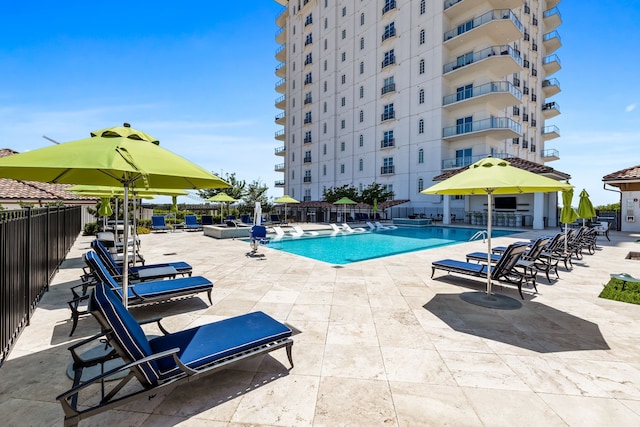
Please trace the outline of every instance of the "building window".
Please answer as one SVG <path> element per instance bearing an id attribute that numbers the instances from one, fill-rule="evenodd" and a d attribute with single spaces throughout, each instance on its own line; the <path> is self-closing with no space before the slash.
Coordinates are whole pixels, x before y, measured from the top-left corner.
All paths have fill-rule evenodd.
<path id="1" fill-rule="evenodd" d="M 328 67 L 328 61 L 326 60 L 324 60 L 323 67 L 324 67 L 324 71 L 327 71 Z"/>
<path id="2" fill-rule="evenodd" d="M 347 11 L 346 7 L 343 7 L 342 10 L 342 17 L 345 17 L 347 13 Z"/>
<path id="3" fill-rule="evenodd" d="M 326 100 L 323 104 L 323 112 L 326 113 L 327 111 L 327 104 Z"/>
<path id="4" fill-rule="evenodd" d="M 420 89 L 419 92 L 419 104 L 424 104 L 425 100 L 425 93 L 424 89 Z"/>
<path id="5" fill-rule="evenodd" d="M 307 65 L 312 64 L 312 53 L 308 53 L 305 58 L 304 65 Z M 295 61 L 294 63 L 294 68 L 295 66 Z"/>
<path id="6" fill-rule="evenodd" d="M 311 189 L 305 189 L 304 192 L 304 201 L 311 201 Z"/>
<path id="7" fill-rule="evenodd" d="M 424 119 L 420 119 L 418 123 L 418 134 L 423 134 L 424 132 Z"/>
<path id="8" fill-rule="evenodd" d="M 343 174 L 345 173 L 345 166 L 346 165 L 342 164 L 340 166 L 340 173 Z"/>
<path id="9" fill-rule="evenodd" d="M 360 25 L 364 25 L 365 21 L 365 17 L 364 13 L 361 13 L 360 18 Z"/>
<path id="10" fill-rule="evenodd" d="M 424 149 L 420 148 L 418 151 L 418 164 L 423 164 L 424 162 Z"/>
<path id="11" fill-rule="evenodd" d="M 389 103 L 391 104 L 384 105 L 383 108 L 383 112 L 381 116 L 381 121 L 389 120 L 395 118 L 394 103 Z"/>
<path id="12" fill-rule="evenodd" d="M 360 62 L 359 71 L 360 69 L 360 74 L 364 74 L 364 62 Z"/>
<path id="13" fill-rule="evenodd" d="M 312 24 L 313 22 L 312 14 L 310 14 L 306 16 L 304 25 L 306 26 Z"/>
<path id="14" fill-rule="evenodd" d="M 312 123 L 312 113 L 310 111 L 305 113 L 304 124 L 308 124 Z"/>
<path id="15" fill-rule="evenodd" d="M 312 74 L 311 72 L 306 74 L 304 82 L 305 85 L 313 83 L 312 82 Z"/>
<path id="16" fill-rule="evenodd" d="M 381 166 L 381 172 L 380 172 L 382 175 L 387 174 L 391 174 L 395 173 L 394 168 L 393 161 L 393 157 L 385 157 L 387 158 L 383 158 L 383 166 Z"/>
<path id="17" fill-rule="evenodd" d="M 344 141 L 343 140 L 340 144 L 340 151 L 343 152 L 345 151 L 346 145 Z"/>
<path id="18" fill-rule="evenodd" d="M 292 134 L 291 141 L 292 144 L 295 144 L 295 134 Z"/>
<path id="19" fill-rule="evenodd" d="M 472 149 L 470 148 L 465 148 L 467 149 L 456 150 L 456 167 L 461 167 L 470 165 L 472 162 Z"/>
<path id="20" fill-rule="evenodd" d="M 382 37 L 382 41 L 384 41 L 387 39 L 396 35 L 395 26 L 394 22 L 391 22 L 391 23 L 385 26 L 384 29 Z"/>
<path id="21" fill-rule="evenodd" d="M 364 43 L 364 38 L 361 38 L 360 41 L 360 49 L 362 50 L 364 49 L 365 41 Z"/>
<path id="22" fill-rule="evenodd" d="M 304 45 L 306 46 L 313 43 L 313 40 L 312 33 L 311 33 L 306 36 Z"/>
<path id="23" fill-rule="evenodd" d="M 295 152 L 292 152 L 291 155 L 291 161 L 294 162 L 295 162 Z"/>
<path id="24" fill-rule="evenodd" d="M 363 171 L 363 159 L 359 159 L 359 171 Z"/>
<path id="25" fill-rule="evenodd" d="M 360 134 L 359 137 L 359 146 L 362 147 L 363 147 L 364 143 L 364 138 L 362 134 Z"/>
<path id="26" fill-rule="evenodd" d="M 359 95 L 361 99 L 364 97 L 364 87 L 362 86 L 360 86 L 359 91 Z"/>
<path id="27" fill-rule="evenodd" d="M 384 58 L 382 62 L 382 68 L 384 68 L 395 63 L 395 60 L 394 49 L 392 49 L 384 53 Z"/>
<path id="28" fill-rule="evenodd" d="M 312 102 L 312 92 L 309 92 L 305 94 L 304 105 L 306 105 Z"/>
<path id="29" fill-rule="evenodd" d="M 419 34 L 419 44 L 421 45 L 425 43 L 425 31 L 426 30 L 422 29 Z"/>
<path id="30" fill-rule="evenodd" d="M 306 131 L 305 134 L 304 141 L 302 142 L 307 143 L 311 143 L 312 141 L 312 132 L 310 131 Z"/>
<path id="31" fill-rule="evenodd" d="M 341 97 L 341 105 L 343 108 L 346 104 L 346 97 Z"/>
<path id="32" fill-rule="evenodd" d="M 421 15 L 426 13 L 426 0 L 421 0 L 420 5 L 420 13 Z"/>
<path id="33" fill-rule="evenodd" d="M 294 180 L 295 180 L 295 170 L 292 170 L 291 173 L 291 179 Z"/>
<path id="34" fill-rule="evenodd" d="M 364 111 L 362 110 L 360 110 L 359 115 L 359 119 L 360 123 L 363 123 L 364 121 Z"/>
<path id="35" fill-rule="evenodd" d="M 381 142 L 381 148 L 386 148 L 395 146 L 394 131 L 392 130 L 388 130 L 390 131 L 384 131 L 383 136 L 383 138 Z"/>
<path id="36" fill-rule="evenodd" d="M 425 60 L 423 59 L 421 59 L 419 63 L 419 74 L 424 74 L 425 72 Z"/>
<path id="37" fill-rule="evenodd" d="M 343 29 L 341 35 L 341 36 L 343 40 L 346 39 L 346 29 Z"/>
<path id="38" fill-rule="evenodd" d="M 326 80 L 325 82 L 324 80 L 323 87 L 324 92 L 327 92 L 328 88 L 328 84 Z"/>
<path id="39" fill-rule="evenodd" d="M 326 155 L 327 153 L 327 145 L 325 144 L 323 144 L 323 155 Z"/>
<path id="40" fill-rule="evenodd" d="M 472 123 L 473 119 L 471 115 L 466 117 L 462 118 L 456 120 L 456 134 L 459 134 L 471 132 L 473 127 Z"/>
<path id="41" fill-rule="evenodd" d="M 328 18 L 325 18 L 324 21 L 324 29 L 327 29 L 328 27 Z"/>
<path id="42" fill-rule="evenodd" d="M 396 1 L 394 0 L 385 0 L 384 6 L 382 10 L 382 13 L 383 15 L 391 10 L 395 9 L 396 5 Z"/>
<path id="43" fill-rule="evenodd" d="M 418 181 L 418 192 L 420 192 L 424 190 L 424 180 L 421 178 L 419 178 Z"/>
<path id="44" fill-rule="evenodd" d="M 326 38 L 324 41 L 324 50 L 327 50 L 328 48 L 328 41 Z"/>
<path id="45" fill-rule="evenodd" d="M 311 171 L 309 170 L 305 170 L 303 180 L 303 182 L 308 183 L 312 182 L 311 181 Z"/>
<path id="46" fill-rule="evenodd" d="M 392 75 L 391 77 L 385 78 L 383 84 L 383 86 L 381 90 L 381 94 L 383 95 L 387 93 L 395 91 L 395 87 L 394 78 Z"/>
<path id="47" fill-rule="evenodd" d="M 325 123 L 327 122 L 323 123 L 323 133 L 326 134 L 327 132 L 327 123 Z"/>
<path id="48" fill-rule="evenodd" d="M 341 58 L 342 62 L 345 62 L 346 60 L 346 52 L 342 52 L 341 54 Z"/>
<path id="49" fill-rule="evenodd" d="M 341 76 L 341 82 L 342 84 L 346 84 L 346 75 L 344 74 L 342 75 Z"/>
<path id="50" fill-rule="evenodd" d="M 326 176 L 327 169 L 326 165 L 323 165 L 323 176 Z"/>
<path id="51" fill-rule="evenodd" d="M 346 122 L 343 118 L 341 121 L 341 129 L 345 129 L 346 125 Z"/>

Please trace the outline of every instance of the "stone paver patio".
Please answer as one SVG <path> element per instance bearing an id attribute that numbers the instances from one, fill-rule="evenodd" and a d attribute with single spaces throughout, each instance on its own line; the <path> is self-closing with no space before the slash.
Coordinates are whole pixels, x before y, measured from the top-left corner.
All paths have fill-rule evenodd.
<path id="1" fill-rule="evenodd" d="M 640 261 L 624 259 L 628 252 L 637 250 L 636 235 L 611 232 L 611 242 L 600 239 L 598 252 L 574 263 L 573 271 L 560 270 L 560 279 L 551 284 L 539 277 L 538 295 L 526 288 L 522 309 L 509 311 L 481 308 L 461 301 L 460 292 L 484 289 L 483 281 L 439 272 L 431 279 L 431 261 L 444 258 L 463 259 L 465 253 L 487 248 L 481 241 L 367 261 L 338 267 L 262 247 L 261 258 L 247 257 L 248 243 L 237 240 L 216 240 L 199 233 L 179 232 L 142 236 L 142 250 L 149 263 L 184 260 L 194 266 L 194 273 L 214 280 L 213 305 L 209 306 L 205 296 L 131 310 L 138 319 L 165 316 L 164 326 L 173 331 L 260 309 L 295 329 L 293 353 L 295 367 L 290 371 L 284 349 L 236 367 L 161 393 L 150 401 L 140 400 L 85 421 L 80 425 L 205 426 L 481 426 L 546 425 L 571 426 L 639 426 L 640 418 L 640 307 L 597 298 L 610 273 L 626 272 L 640 277 Z M 72 385 L 65 372 L 70 359 L 68 346 L 99 331 L 97 324 L 89 315 L 82 318 L 74 336 L 70 338 L 69 288 L 77 282 L 91 238 L 80 236 L 0 372 L 0 413 L 3 426 L 62 426 L 63 413 L 55 397 Z M 494 239 L 495 245 L 537 237 L 541 232 L 531 231 Z M 495 287 L 496 292 L 519 298 L 515 287 Z"/>

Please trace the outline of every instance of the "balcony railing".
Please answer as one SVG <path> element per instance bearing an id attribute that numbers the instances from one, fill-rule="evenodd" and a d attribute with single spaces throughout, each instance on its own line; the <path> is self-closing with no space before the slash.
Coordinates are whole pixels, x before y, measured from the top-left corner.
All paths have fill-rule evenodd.
<path id="1" fill-rule="evenodd" d="M 304 157 L 303 162 L 304 163 L 311 163 L 312 161 L 312 159 L 309 155 L 308 157 Z"/>
<path id="2" fill-rule="evenodd" d="M 383 15 L 391 10 L 395 9 L 396 8 L 396 4 L 395 0 L 389 0 L 382 9 L 382 13 Z"/>
<path id="3" fill-rule="evenodd" d="M 279 147 L 275 148 L 275 155 L 280 155 L 282 154 L 286 151 L 286 147 L 284 146 Z"/>
<path id="4" fill-rule="evenodd" d="M 443 130 L 443 137 L 449 137 L 474 132 L 497 129 L 508 129 L 519 134 L 521 133 L 521 125 L 509 118 L 505 117 L 495 117 L 457 125 L 449 127 L 445 127 Z"/>
<path id="5" fill-rule="evenodd" d="M 285 185 L 285 180 L 277 180 L 274 182 L 274 186 L 277 187 L 284 187 Z"/>
<path id="6" fill-rule="evenodd" d="M 310 103 L 312 103 L 312 98 L 310 97 L 306 97 L 304 100 L 304 105 L 306 105 Z"/>
<path id="7" fill-rule="evenodd" d="M 550 125 L 552 126 L 547 126 L 543 128 L 542 135 L 548 139 L 551 139 L 556 137 L 560 135 L 559 128 L 555 125 Z"/>
<path id="8" fill-rule="evenodd" d="M 547 149 L 542 152 L 542 158 L 546 160 L 546 161 L 557 160 L 560 158 L 559 155 L 559 151 L 556 149 Z"/>
<path id="9" fill-rule="evenodd" d="M 381 64 L 381 68 L 384 68 L 393 64 L 395 64 L 395 56 L 389 56 L 389 57 L 384 59 Z"/>
<path id="10" fill-rule="evenodd" d="M 558 110 L 559 112 L 559 104 L 556 102 L 555 101 L 546 103 L 542 106 L 542 110 L 543 112 L 549 110 Z"/>
<path id="11" fill-rule="evenodd" d="M 276 131 L 274 135 L 274 136 L 276 139 L 284 135 L 285 134 L 285 130 L 283 129 L 279 129 L 281 130 Z"/>
<path id="12" fill-rule="evenodd" d="M 303 143 L 305 144 L 312 143 L 312 137 L 306 137 L 303 139 Z"/>
<path id="13" fill-rule="evenodd" d="M 389 166 L 381 166 L 380 173 L 381 175 L 390 174 L 394 174 L 395 172 L 395 166 L 393 165 Z"/>
<path id="14" fill-rule="evenodd" d="M 470 64 L 475 63 L 492 56 L 503 55 L 509 55 L 516 61 L 518 65 L 522 66 L 522 60 L 517 51 L 508 45 L 500 45 L 498 46 L 492 46 L 473 53 L 471 56 L 465 56 L 455 61 L 445 64 L 443 68 L 443 73 L 447 73 Z"/>
<path id="15" fill-rule="evenodd" d="M 390 111 L 381 114 L 381 121 L 383 121 L 390 120 L 395 118 L 395 111 Z"/>
<path id="16" fill-rule="evenodd" d="M 521 32 L 525 32 L 523 26 L 513 12 L 508 9 L 497 9 L 488 12 L 474 19 L 460 25 L 455 28 L 444 33 L 444 41 L 450 40 L 452 38 L 465 33 L 489 22 L 499 20 L 510 19 Z"/>
<path id="17" fill-rule="evenodd" d="M 463 0 L 446 0 L 444 3 L 444 10 L 445 10 L 462 1 Z"/>
<path id="18" fill-rule="evenodd" d="M 275 121 L 277 121 L 285 118 L 285 112 L 282 112 L 280 113 L 275 116 Z"/>
<path id="19" fill-rule="evenodd" d="M 380 143 L 381 148 L 387 148 L 394 147 L 395 145 L 395 138 L 387 138 L 389 139 L 385 139 L 381 140 L 381 145 Z"/>
<path id="20" fill-rule="evenodd" d="M 281 171 L 285 170 L 285 163 L 275 164 L 274 169 L 276 171 Z"/>
<path id="21" fill-rule="evenodd" d="M 276 81 L 275 87 L 277 88 L 282 85 L 285 84 L 286 80 L 287 79 L 284 78 L 280 79 L 277 83 Z"/>
<path id="22" fill-rule="evenodd" d="M 442 160 L 442 169 L 449 169 L 458 168 L 470 165 L 480 160 L 489 156 L 489 154 L 480 154 L 482 155 L 465 156 Z M 505 153 L 494 153 L 490 155 L 494 158 L 505 158 L 510 156 Z"/>
<path id="23" fill-rule="evenodd" d="M 447 105 L 467 99 L 484 95 L 491 93 L 510 93 L 520 101 L 522 98 L 522 94 L 512 83 L 505 81 L 497 81 L 475 86 L 470 89 L 457 92 L 443 97 L 443 106 Z"/>
<path id="24" fill-rule="evenodd" d="M 311 176 L 307 176 L 303 177 L 303 182 L 306 183 L 311 183 L 312 181 L 312 180 Z"/>
<path id="25" fill-rule="evenodd" d="M 305 124 L 310 124 L 312 123 L 312 119 L 308 117 L 306 117 L 303 122 Z"/>
<path id="26" fill-rule="evenodd" d="M 393 84 L 389 84 L 382 87 L 381 91 L 381 95 L 385 95 L 387 93 L 393 92 L 396 90 L 395 83 L 391 83 Z"/>
<path id="27" fill-rule="evenodd" d="M 389 30 L 384 32 L 381 38 L 383 39 L 380 41 L 384 42 L 387 39 L 396 36 L 396 32 L 395 27 L 390 29 Z"/>

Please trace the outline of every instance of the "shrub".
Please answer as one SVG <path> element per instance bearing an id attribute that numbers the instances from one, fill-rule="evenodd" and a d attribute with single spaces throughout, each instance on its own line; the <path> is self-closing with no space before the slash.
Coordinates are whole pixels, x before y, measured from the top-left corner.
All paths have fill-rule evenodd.
<path id="1" fill-rule="evenodd" d="M 87 236 L 90 235 L 95 235 L 99 231 L 99 227 L 97 223 L 95 222 L 89 222 L 85 224 L 83 232 L 83 235 Z"/>
<path id="2" fill-rule="evenodd" d="M 623 281 L 612 278 L 604 287 L 603 291 L 600 293 L 599 297 L 602 298 L 635 304 L 640 304 L 640 284 L 636 283 L 625 283 L 623 288 Z"/>

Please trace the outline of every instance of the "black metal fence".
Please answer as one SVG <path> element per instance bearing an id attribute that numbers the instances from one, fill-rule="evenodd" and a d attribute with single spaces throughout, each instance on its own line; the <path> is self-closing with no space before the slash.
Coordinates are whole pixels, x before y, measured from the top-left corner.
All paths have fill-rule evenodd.
<path id="1" fill-rule="evenodd" d="M 52 207 L 33 209 L 29 208 L 20 210 L 0 211 L 0 366 L 1 366 L 22 330 L 29 324 L 30 318 L 43 294 L 48 288 L 50 282 L 81 230 L 81 206 L 71 207 Z"/>

